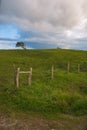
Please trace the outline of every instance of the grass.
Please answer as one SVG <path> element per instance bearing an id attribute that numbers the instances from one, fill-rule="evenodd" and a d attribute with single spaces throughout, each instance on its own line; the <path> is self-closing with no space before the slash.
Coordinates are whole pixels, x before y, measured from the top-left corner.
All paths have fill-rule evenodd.
<path id="1" fill-rule="evenodd" d="M 87 75 L 86 70 L 87 62 L 87 52 L 85 51 L 79 51 L 67 50 L 55 49 L 53 50 L 14 50 L 0 51 L 0 111 L 8 113 L 13 112 L 22 112 L 26 113 L 28 112 L 32 113 L 33 112 L 42 114 L 46 116 L 50 115 L 54 117 L 58 113 L 60 113 L 72 115 L 86 115 L 87 113 Z M 17 89 L 14 85 L 14 65 L 21 68 L 21 70 L 27 70 L 31 67 L 33 68 L 32 85 L 30 88 L 27 84 L 27 79 L 28 75 L 27 74 L 23 75 L 21 73 L 20 80 L 20 87 Z M 51 76 L 51 67 L 53 64 L 55 69 L 54 72 L 54 78 L 52 81 Z M 67 73 L 67 63 L 70 62 L 70 73 Z M 77 67 L 80 63 L 81 71 L 78 75 L 77 71 Z"/>

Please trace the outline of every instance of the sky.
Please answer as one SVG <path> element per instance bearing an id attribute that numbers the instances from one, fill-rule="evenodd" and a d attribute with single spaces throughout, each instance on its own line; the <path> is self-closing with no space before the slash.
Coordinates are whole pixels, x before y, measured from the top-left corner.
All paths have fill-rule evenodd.
<path id="1" fill-rule="evenodd" d="M 73 49 L 83 50 L 87 50 L 87 0 L 0 0 L 0 49 L 16 49 L 16 43 L 19 41 L 23 41 L 25 44 L 27 48 L 32 49 L 54 48 Z"/>

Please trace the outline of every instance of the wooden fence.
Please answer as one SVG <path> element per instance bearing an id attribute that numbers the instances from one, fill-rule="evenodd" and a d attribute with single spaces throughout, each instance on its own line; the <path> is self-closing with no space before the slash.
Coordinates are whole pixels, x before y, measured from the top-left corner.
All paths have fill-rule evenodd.
<path id="1" fill-rule="evenodd" d="M 18 69 L 13 69 L 15 70 L 14 77 L 14 83 L 16 87 L 19 87 L 19 78 L 20 74 L 29 74 L 28 77 L 28 85 L 31 86 L 32 80 L 32 69 L 31 67 L 29 71 L 21 71 L 20 68 L 16 68 Z M 50 77 L 53 81 L 54 77 L 55 69 L 56 69 L 54 65 L 52 65 L 52 66 L 49 72 L 50 72 L 51 76 Z M 66 68 L 66 72 L 69 73 L 71 72 L 71 66 L 70 62 L 68 62 Z M 81 68 L 80 64 L 77 64 L 77 68 L 76 66 L 77 70 L 76 69 L 77 73 L 80 73 L 81 72 Z M 14 68 L 15 68 L 15 67 L 14 66 Z"/>
<path id="2" fill-rule="evenodd" d="M 17 68 L 17 70 L 15 70 L 14 77 L 14 83 L 17 88 L 19 87 L 19 75 L 22 74 L 29 74 L 28 77 L 28 85 L 31 86 L 32 73 L 32 68 L 30 68 L 30 71 L 20 71 L 20 68 Z"/>

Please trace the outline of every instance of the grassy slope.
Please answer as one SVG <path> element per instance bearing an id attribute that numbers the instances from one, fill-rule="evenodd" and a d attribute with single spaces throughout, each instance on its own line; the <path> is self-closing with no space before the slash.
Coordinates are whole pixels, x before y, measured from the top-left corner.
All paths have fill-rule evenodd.
<path id="1" fill-rule="evenodd" d="M 62 50 L 57 49 L 53 50 L 16 50 L 4 51 L 0 51 L 0 103 L 0 110 L 3 112 L 12 112 L 16 111 L 25 112 L 30 112 L 41 113 L 45 115 L 50 115 L 54 117 L 58 113 L 62 113 L 78 115 L 83 115 L 87 114 L 87 73 L 85 72 L 77 73 L 77 67 L 78 63 L 80 63 L 82 71 L 86 70 L 87 62 L 87 52 L 68 50 Z M 13 65 L 14 65 L 21 68 L 21 70 L 29 70 L 30 67 L 34 68 L 33 69 L 32 86 L 28 88 L 27 81 L 27 74 L 25 75 L 21 75 L 20 78 L 20 85 L 19 89 L 16 89 L 13 82 L 14 76 L 14 72 Z M 54 65 L 55 67 L 54 79 L 52 81 L 51 78 L 51 66 Z M 72 66 L 69 74 L 68 75 L 66 71 L 67 69 L 67 63 L 70 62 Z"/>

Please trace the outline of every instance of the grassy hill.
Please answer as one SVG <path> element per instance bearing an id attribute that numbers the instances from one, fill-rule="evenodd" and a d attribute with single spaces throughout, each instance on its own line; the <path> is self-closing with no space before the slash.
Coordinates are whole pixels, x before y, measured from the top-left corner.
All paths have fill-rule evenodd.
<path id="1" fill-rule="evenodd" d="M 53 50 L 14 50 L 0 51 L 0 103 L 0 107 L 1 111 L 7 111 L 5 112 L 16 111 L 33 112 L 47 114 L 53 114 L 62 113 L 78 115 L 83 115 L 87 114 L 87 74 L 86 70 L 87 66 L 87 52 L 83 51 L 63 50 L 59 49 L 55 49 Z M 27 82 L 28 74 L 21 74 L 20 77 L 20 84 L 18 89 L 15 87 L 14 82 L 14 64 L 16 68 L 20 67 L 21 70 L 29 70 L 31 66 L 33 68 L 32 83 L 31 87 L 28 86 Z M 53 64 L 54 66 L 54 77 L 52 81 L 51 77 L 51 68 Z M 71 72 L 67 73 L 67 65 L 68 61 L 70 64 L 70 71 Z M 80 69 L 80 73 L 77 72 L 77 68 L 78 64 L 80 64 L 81 70 Z"/>
<path id="2" fill-rule="evenodd" d="M 67 119 L 67 125 L 65 124 L 64 130 L 70 128 L 68 129 L 73 129 L 77 128 L 76 126 L 78 123 L 78 130 L 82 129 L 82 127 L 79 128 L 79 124 L 83 121 L 83 117 L 87 115 L 87 52 L 85 51 L 61 50 L 63 49 L 55 49 L 53 50 L 6 50 L 8 51 L 1 50 L 0 53 L 0 113 L 6 113 L 6 115 L 14 115 L 17 113 L 35 115 L 42 115 L 47 118 L 54 118 L 52 119 L 60 118 L 60 115 L 62 115 L 60 120 L 64 123 L 65 119 L 66 121 Z M 32 66 L 33 70 L 32 81 L 32 86 L 28 86 L 27 80 L 28 76 L 28 74 L 20 74 L 20 81 L 19 88 L 17 88 L 14 84 L 14 65 L 16 69 L 17 68 L 20 67 L 20 70 L 28 71 Z M 52 64 L 54 67 L 54 77 L 55 78 L 51 79 L 51 72 Z M 67 64 L 70 63 L 70 71 L 71 72 L 67 73 Z M 80 64 L 80 73 L 78 73 L 78 64 Z M 59 126 L 61 127 L 59 128 L 63 130 L 63 126 Z M 64 115 L 69 115 L 69 117 L 67 116 L 65 117 Z M 75 117 L 73 116 L 77 116 L 80 118 Z M 70 125 L 68 122 L 71 122 Z M 55 126 L 58 128 L 60 127 Z M 52 125 L 51 122 L 50 125 Z M 53 124 L 54 126 L 54 121 Z M 44 122 L 43 125 L 44 127 Z"/>

